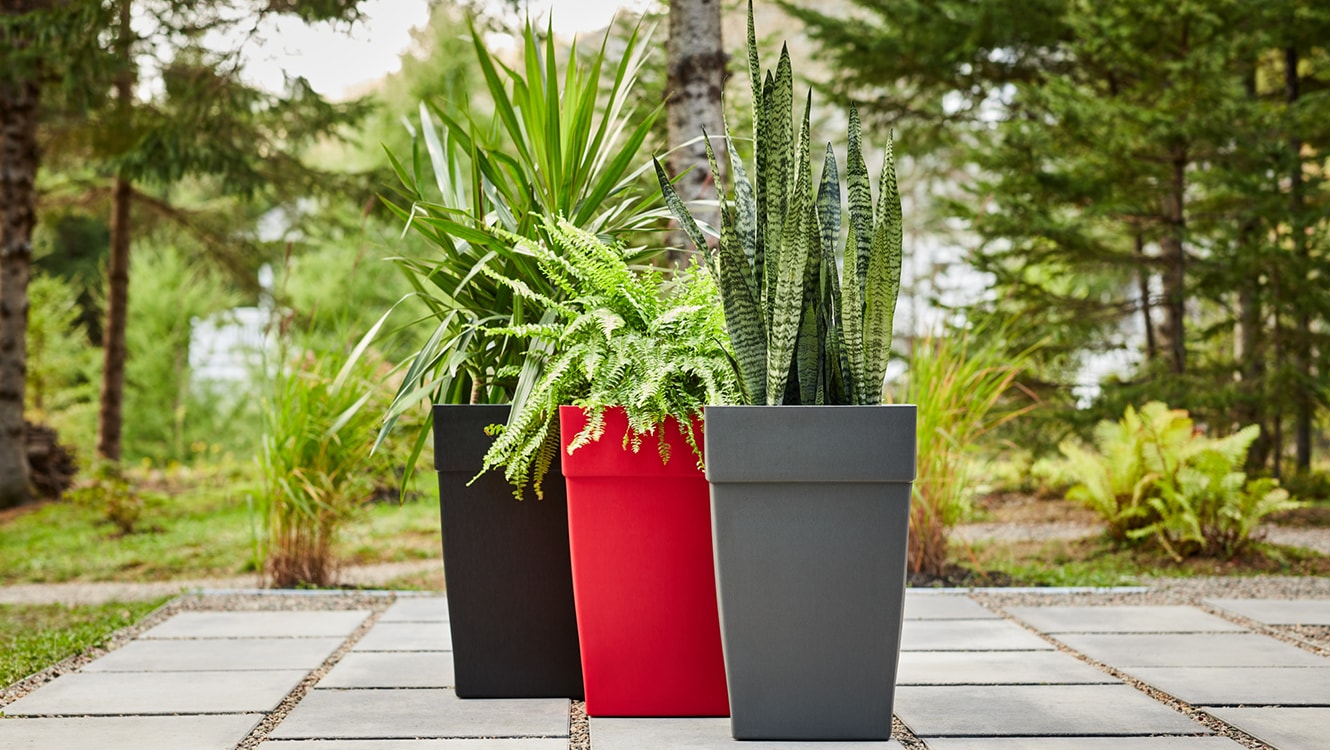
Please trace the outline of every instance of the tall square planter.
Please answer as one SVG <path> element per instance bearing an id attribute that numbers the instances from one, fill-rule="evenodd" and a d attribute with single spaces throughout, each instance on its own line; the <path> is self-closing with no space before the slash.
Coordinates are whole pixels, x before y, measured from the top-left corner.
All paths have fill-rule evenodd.
<path id="1" fill-rule="evenodd" d="M 434 405 L 435 464 L 439 480 L 444 564 L 457 694 L 464 698 L 495 698 L 582 697 L 583 691 L 571 573 L 565 489 L 556 460 L 545 483 L 544 499 L 517 500 L 501 472 L 489 472 L 475 480 L 492 439 L 483 432 L 486 425 L 506 423 L 510 409 L 506 405 Z"/>
<path id="2" fill-rule="evenodd" d="M 706 408 L 706 473 L 710 483 L 719 604 L 733 736 L 738 739 L 801 740 L 889 740 L 904 602 L 911 485 L 915 472 L 915 406 L 878 406 L 747 406 Z"/>
<path id="3" fill-rule="evenodd" d="M 668 464 L 662 464 L 654 437 L 647 437 L 637 454 L 622 445 L 628 422 L 621 409 L 607 411 L 604 437 L 567 454 L 566 447 L 587 422 L 581 408 L 564 406 L 560 412 L 574 586 L 588 714 L 594 716 L 724 716 L 729 714 L 717 611 L 707 482 L 677 422 L 664 427 L 672 451 Z"/>

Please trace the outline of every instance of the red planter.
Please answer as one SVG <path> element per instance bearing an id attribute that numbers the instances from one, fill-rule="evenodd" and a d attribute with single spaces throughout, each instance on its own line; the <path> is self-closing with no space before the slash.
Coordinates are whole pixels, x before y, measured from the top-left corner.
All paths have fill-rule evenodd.
<path id="1" fill-rule="evenodd" d="M 676 422 L 665 426 L 672 453 L 668 465 L 660 461 L 655 436 L 646 438 L 639 454 L 622 448 L 628 422 L 621 410 L 608 411 L 603 439 L 561 456 L 567 487 L 572 576 L 588 715 L 597 716 L 729 716 L 715 587 L 708 484 Z M 559 413 L 564 447 L 587 423 L 581 408 L 564 406 Z M 700 438 L 700 424 L 692 426 Z"/>

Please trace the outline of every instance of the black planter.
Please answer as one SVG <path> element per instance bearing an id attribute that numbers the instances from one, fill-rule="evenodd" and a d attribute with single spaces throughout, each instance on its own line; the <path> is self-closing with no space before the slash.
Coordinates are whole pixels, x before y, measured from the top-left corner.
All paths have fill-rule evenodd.
<path id="1" fill-rule="evenodd" d="M 776 407 L 707 407 L 705 415 L 706 467 L 711 493 L 719 607 L 733 734 L 736 739 L 801 740 L 889 740 L 904 602 L 911 486 L 915 471 L 915 406 Z"/>
<path id="2" fill-rule="evenodd" d="M 433 414 L 436 468 L 439 476 L 444 565 L 457 693 L 462 698 L 494 698 L 583 697 L 583 688 L 571 576 L 565 484 L 557 460 L 544 483 L 544 499 L 517 500 L 501 473 L 490 472 L 471 483 L 482 466 L 483 456 L 492 440 L 483 433 L 484 426 L 506 422 L 510 407 L 483 405 L 434 405 Z"/>

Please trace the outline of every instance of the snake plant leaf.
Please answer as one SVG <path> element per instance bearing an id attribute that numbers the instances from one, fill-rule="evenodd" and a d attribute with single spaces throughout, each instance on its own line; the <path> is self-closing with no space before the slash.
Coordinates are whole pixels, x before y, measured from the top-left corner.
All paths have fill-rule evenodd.
<path id="1" fill-rule="evenodd" d="M 804 257 L 801 322 L 796 347 L 796 372 L 798 379 L 800 404 L 816 403 L 820 377 L 822 349 L 818 336 L 818 306 L 820 298 L 820 273 L 822 264 L 821 245 L 821 233 L 816 202 L 813 197 L 811 162 L 811 112 L 812 94 L 811 90 L 807 94 L 797 153 L 798 177 L 795 188 L 799 209 L 804 213 L 800 236 L 795 240 L 805 244 Z"/>
<path id="2" fill-rule="evenodd" d="M 862 289 L 854 279 L 851 249 L 857 246 L 857 228 L 852 220 L 848 229 L 845 257 L 843 263 L 847 276 L 841 287 L 842 297 L 841 318 L 845 356 L 848 365 L 844 373 L 848 386 L 847 391 L 851 396 L 851 403 L 862 403 L 860 398 L 861 384 L 865 382 L 864 359 L 863 304 Z"/>
<path id="3" fill-rule="evenodd" d="M 717 263 L 719 267 L 718 283 L 728 292 L 722 296 L 726 324 L 743 388 L 752 404 L 761 404 L 766 402 L 768 339 L 765 322 L 755 294 L 751 270 L 739 247 L 734 222 L 723 222 Z"/>
<path id="4" fill-rule="evenodd" d="M 865 367 L 867 380 L 863 395 L 867 403 L 878 403 L 891 347 L 895 307 L 899 292 L 902 261 L 902 235 L 900 198 L 896 181 L 892 143 L 889 138 L 879 185 L 880 193 L 865 295 Z"/>
<path id="5" fill-rule="evenodd" d="M 653 156 L 653 163 L 659 184 L 667 207 L 685 233 L 705 260 L 708 268 L 714 274 L 719 275 L 711 255 L 707 250 L 707 244 L 703 234 L 685 204 L 673 186 L 664 169 L 657 158 Z"/>
<path id="6" fill-rule="evenodd" d="M 758 206 L 753 186 L 749 180 L 742 161 L 735 149 L 733 142 L 727 135 L 727 147 L 734 186 L 734 210 L 738 239 L 750 270 L 749 280 L 753 288 L 754 299 L 759 299 L 761 288 L 755 281 L 760 278 L 760 266 L 757 261 L 761 252 L 758 228 Z"/>
<path id="7" fill-rule="evenodd" d="M 815 215 L 812 204 L 810 171 L 807 158 L 807 136 L 801 137 L 800 158 L 795 159 L 796 181 L 789 199 L 789 207 L 780 236 L 780 248 L 774 297 L 770 302 L 771 323 L 767 370 L 767 398 L 769 406 L 782 403 L 787 387 L 792 385 L 791 374 L 803 316 L 809 245 L 807 238 L 810 231 L 816 232 Z"/>
<path id="8" fill-rule="evenodd" d="M 796 136 L 792 120 L 793 93 L 792 89 L 793 79 L 788 49 L 783 46 L 771 93 L 763 99 L 767 141 L 754 145 L 759 152 L 769 149 L 764 182 L 765 195 L 766 233 L 764 265 L 767 277 L 766 287 L 769 294 L 776 285 L 776 279 L 783 262 L 778 255 L 788 247 L 781 237 L 787 221 L 792 213 L 789 194 L 794 184 Z"/>
<path id="9" fill-rule="evenodd" d="M 855 279 L 859 287 L 859 299 L 864 299 L 864 287 L 866 283 L 873 230 L 873 207 L 869 174 L 862 154 L 860 121 L 856 106 L 851 105 L 849 118 L 847 162 L 847 189 L 849 201 L 850 225 L 856 239 L 855 243 L 847 243 L 845 258 L 846 276 Z"/>
<path id="10" fill-rule="evenodd" d="M 747 30 L 747 46 L 749 71 L 753 102 L 753 112 L 759 112 L 763 110 L 762 88 L 761 83 L 762 79 L 758 53 L 752 0 L 748 0 Z M 757 126 L 756 118 L 753 125 Z M 763 143 L 759 139 L 756 143 Z M 761 133 L 755 133 L 756 137 Z"/>

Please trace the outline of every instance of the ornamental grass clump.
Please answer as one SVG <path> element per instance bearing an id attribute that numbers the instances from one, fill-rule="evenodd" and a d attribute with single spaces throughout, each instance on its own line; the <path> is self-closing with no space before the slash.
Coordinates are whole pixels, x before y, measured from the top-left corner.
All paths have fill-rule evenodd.
<path id="1" fill-rule="evenodd" d="M 792 120 L 793 78 L 788 50 L 783 47 L 776 71 L 761 75 L 750 0 L 748 23 L 748 60 L 752 91 L 755 155 L 751 181 L 726 127 L 733 190 L 729 195 L 719 179 L 721 218 L 719 242 L 712 250 L 658 161 L 655 168 L 667 205 L 703 257 L 719 288 L 743 390 L 743 404 L 877 404 L 881 401 L 902 266 L 902 216 L 891 140 L 887 141 L 876 206 L 860 144 L 860 122 L 856 108 L 850 107 L 847 154 L 848 226 L 844 243 L 840 242 L 843 217 L 839 172 L 832 146 L 827 146 L 821 178 L 814 189 L 810 151 L 811 91 L 797 133 Z M 844 273 L 837 270 L 838 247 L 844 258 Z M 708 140 L 713 174 L 720 175 Z"/>
<path id="2" fill-rule="evenodd" d="M 260 464 L 264 488 L 259 502 L 264 528 L 259 552 L 264 562 L 264 575 L 270 586 L 283 588 L 304 585 L 325 586 L 332 583 L 336 567 L 335 546 L 339 532 L 380 486 L 389 486 L 392 467 L 386 452 L 373 453 L 373 438 L 384 403 L 375 403 L 382 387 L 376 365 L 368 358 L 353 356 L 335 373 L 332 355 L 316 356 L 310 353 L 293 358 L 276 374 L 264 399 L 264 433 Z"/>
<path id="3" fill-rule="evenodd" d="M 559 405 L 581 406 L 588 414 L 588 423 L 568 447 L 569 452 L 603 436 L 605 409 L 623 407 L 630 427 L 623 439 L 625 447 L 637 451 L 648 437 L 655 436 L 662 462 L 671 460 L 662 427 L 670 418 L 685 426 L 701 416 L 705 403 L 733 403 L 740 394 L 711 279 L 689 268 L 667 282 L 656 269 L 633 269 L 625 252 L 564 220 L 543 219 L 549 243 L 509 236 L 517 251 L 530 255 L 545 280 L 560 291 L 561 300 L 545 296 L 522 279 L 507 277 L 489 268 L 482 270 L 519 298 L 541 305 L 547 312 L 540 323 L 488 329 L 487 334 L 531 341 L 530 353 L 514 399 L 511 416 L 484 459 L 484 471 L 502 467 L 520 499 L 529 483 L 539 497 L 543 478 L 560 449 Z M 682 430 L 700 463 L 702 451 L 690 429 Z"/>

